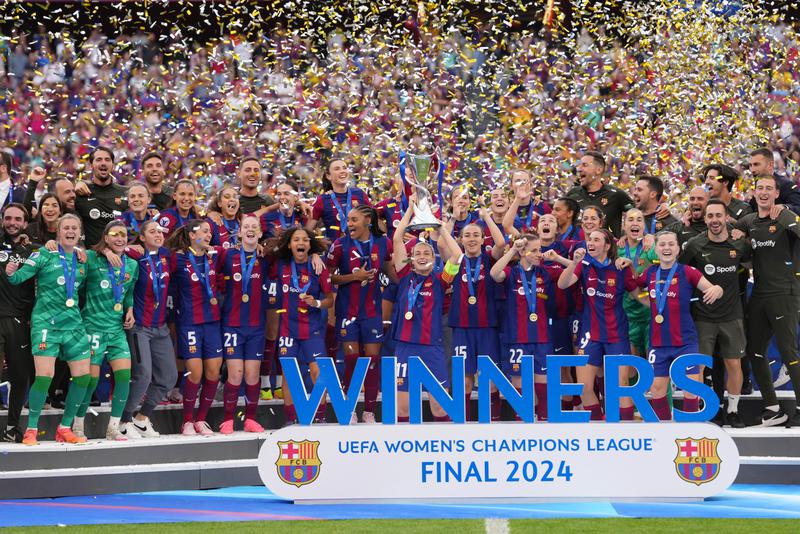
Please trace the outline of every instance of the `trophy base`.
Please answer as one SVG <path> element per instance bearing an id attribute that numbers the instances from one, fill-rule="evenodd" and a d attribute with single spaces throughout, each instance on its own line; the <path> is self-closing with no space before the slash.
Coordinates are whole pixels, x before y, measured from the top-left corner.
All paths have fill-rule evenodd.
<path id="1" fill-rule="evenodd" d="M 427 230 L 438 230 L 441 226 L 441 222 L 420 222 L 415 224 L 410 224 L 407 228 L 409 231 L 416 232 Z"/>

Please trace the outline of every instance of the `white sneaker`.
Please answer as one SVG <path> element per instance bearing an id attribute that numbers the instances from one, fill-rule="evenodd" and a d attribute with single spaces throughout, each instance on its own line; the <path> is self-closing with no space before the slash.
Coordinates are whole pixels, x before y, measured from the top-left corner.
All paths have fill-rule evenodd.
<path id="1" fill-rule="evenodd" d="M 149 418 L 148 418 L 143 421 L 136 419 L 133 420 L 132 424 L 135 428 L 139 435 L 145 438 L 155 438 L 160 437 L 160 433 L 155 430 Z"/>
<path id="2" fill-rule="evenodd" d="M 138 431 L 138 429 L 134 426 L 132 422 L 126 422 L 121 425 L 120 432 L 127 438 L 133 440 L 138 440 L 143 438 Z"/>
<path id="3" fill-rule="evenodd" d="M 182 426 L 182 432 L 181 430 L 182 435 L 187 436 L 192 436 L 197 435 L 194 424 L 193 422 L 185 422 Z"/>
<path id="4" fill-rule="evenodd" d="M 362 422 L 366 424 L 375 424 L 376 422 L 374 413 L 366 411 L 362 413 Z"/>
<path id="5" fill-rule="evenodd" d="M 788 373 L 787 367 L 785 365 L 781 365 L 778 375 L 774 382 L 774 388 L 778 388 L 786 384 L 790 381 L 790 377 Z"/>
<path id="6" fill-rule="evenodd" d="M 358 416 L 356 412 L 354 410 L 353 413 L 351 415 L 350 421 L 350 425 L 354 425 L 358 424 Z"/>
<path id="7" fill-rule="evenodd" d="M 109 424 L 107 429 L 106 438 L 107 440 L 116 441 L 127 441 L 128 439 L 121 431 L 119 426 L 116 424 Z"/>

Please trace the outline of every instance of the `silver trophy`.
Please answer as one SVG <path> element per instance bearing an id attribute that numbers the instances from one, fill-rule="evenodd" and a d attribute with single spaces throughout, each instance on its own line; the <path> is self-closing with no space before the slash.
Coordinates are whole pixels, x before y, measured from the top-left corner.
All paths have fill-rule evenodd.
<path id="1" fill-rule="evenodd" d="M 434 216 L 433 211 L 434 204 L 432 196 L 429 190 L 429 176 L 432 166 L 436 167 L 433 175 L 438 175 L 439 160 L 436 154 L 420 155 L 405 153 L 400 156 L 407 161 L 401 161 L 401 167 L 410 169 L 409 173 L 405 173 L 405 179 L 412 189 L 416 197 L 414 208 L 414 214 L 408 228 L 413 231 L 418 231 L 430 229 L 438 229 L 441 225 L 440 221 Z"/>

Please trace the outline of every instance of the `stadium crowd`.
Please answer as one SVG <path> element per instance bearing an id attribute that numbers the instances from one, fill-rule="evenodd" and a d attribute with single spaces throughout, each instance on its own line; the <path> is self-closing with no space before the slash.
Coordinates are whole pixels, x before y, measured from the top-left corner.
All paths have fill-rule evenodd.
<path id="1" fill-rule="evenodd" d="M 5 440 L 37 443 L 37 419 L 62 359 L 70 371 L 58 441 L 84 442 L 83 422 L 106 357 L 115 376 L 108 439 L 158 436 L 149 418 L 176 385 L 184 408 L 183 434 L 210 434 L 207 413 L 221 386 L 226 418 L 218 431 L 230 434 L 241 388 L 247 400 L 245 431 L 263 431 L 255 417 L 259 396 L 278 386 L 276 356 L 295 356 L 316 380 L 315 358 L 344 356 L 343 383 L 349 383 L 357 356 L 397 355 L 397 385 L 402 392 L 407 357 L 420 356 L 443 383 L 448 382 L 448 354 L 466 355 L 468 392 L 473 386 L 476 354 L 489 353 L 517 384 L 522 354 L 535 355 L 537 398 L 547 393 L 540 359 L 546 354 L 585 353 L 590 363 L 561 378 L 585 384 L 581 399 L 563 399 L 564 408 L 581 406 L 602 420 L 602 357 L 629 352 L 647 357 L 657 373 L 651 400 L 660 419 L 671 418 L 668 366 L 677 355 L 698 351 L 715 355 L 712 381 L 720 399 L 719 424 L 744 426 L 736 406 L 751 369 L 764 399 L 763 425 L 800 424 L 779 408 L 765 351 L 773 333 L 796 394 L 800 393 L 797 340 L 798 284 L 793 250 L 798 234 L 800 151 L 798 44 L 788 29 L 774 25 L 737 35 L 726 57 L 711 57 L 719 68 L 690 58 L 677 34 L 626 47 L 581 33 L 569 54 L 534 36 L 511 35 L 502 47 L 490 50 L 480 33 L 439 32 L 412 20 L 410 39 L 394 47 L 369 34 L 357 42 L 332 33 L 322 54 L 309 41 L 279 28 L 257 45 L 233 36 L 211 44 L 181 48 L 144 34 L 108 38 L 96 30 L 81 42 L 42 31 L 2 40 L 0 192 L 3 214 L 0 332 L 11 390 Z M 414 193 L 398 172 L 398 152 L 428 153 L 437 148 L 447 178 L 439 203 L 439 231 L 414 229 Z M 365 379 L 363 422 L 373 422 L 379 386 L 375 366 Z M 654 65 L 665 56 L 685 75 L 679 87 Z M 288 423 L 296 419 L 288 391 L 282 389 Z M 634 419 L 633 405 L 621 403 L 622 419 Z M 682 409 L 698 410 L 698 400 L 687 394 Z M 28 399 L 27 432 L 21 428 L 20 412 Z M 500 397 L 494 395 L 494 416 L 499 417 Z M 400 420 L 408 408 L 400 394 Z M 434 418 L 446 417 L 433 401 Z M 536 417 L 548 418 L 541 402 Z M 744 296 L 752 272 L 752 295 Z M 701 368 L 686 371 L 699 380 Z"/>

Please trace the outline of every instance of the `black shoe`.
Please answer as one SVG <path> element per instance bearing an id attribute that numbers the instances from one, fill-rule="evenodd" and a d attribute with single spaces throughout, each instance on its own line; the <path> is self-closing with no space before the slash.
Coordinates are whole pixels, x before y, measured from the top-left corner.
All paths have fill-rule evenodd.
<path id="1" fill-rule="evenodd" d="M 726 414 L 726 420 L 727 424 L 733 428 L 741 429 L 746 427 L 738 412 L 731 412 Z"/>
<path id="2" fill-rule="evenodd" d="M 723 427 L 725 423 L 725 415 L 724 408 L 725 407 L 721 406 L 716 414 L 711 420 L 710 422 L 720 427 Z"/>
<path id="3" fill-rule="evenodd" d="M 24 435 L 20 430 L 15 427 L 6 430 L 0 434 L 0 441 L 4 442 L 13 443 L 21 443 Z"/>
<path id="4" fill-rule="evenodd" d="M 764 427 L 769 427 L 781 425 L 785 423 L 788 419 L 787 414 L 780 409 L 776 411 L 767 409 L 762 412 L 761 423 L 759 426 Z"/>
<path id="5" fill-rule="evenodd" d="M 742 385 L 741 391 L 741 395 L 749 395 L 753 393 L 753 388 L 752 381 L 749 379 L 745 379 Z"/>
<path id="6" fill-rule="evenodd" d="M 790 417 L 789 417 L 786 423 L 786 427 L 789 428 L 796 427 L 800 427 L 800 410 L 798 410 Z"/>

